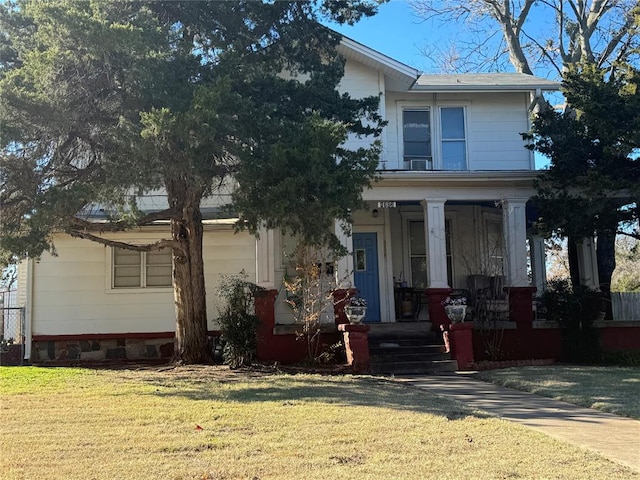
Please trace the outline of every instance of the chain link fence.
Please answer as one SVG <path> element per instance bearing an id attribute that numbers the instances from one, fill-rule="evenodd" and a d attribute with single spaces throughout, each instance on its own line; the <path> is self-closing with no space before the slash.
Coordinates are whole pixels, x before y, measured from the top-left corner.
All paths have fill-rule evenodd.
<path id="1" fill-rule="evenodd" d="M 21 365 L 23 362 L 26 342 L 25 335 L 25 324 L 24 309 L 20 307 L 15 307 L 15 292 L 0 292 L 0 365 Z"/>

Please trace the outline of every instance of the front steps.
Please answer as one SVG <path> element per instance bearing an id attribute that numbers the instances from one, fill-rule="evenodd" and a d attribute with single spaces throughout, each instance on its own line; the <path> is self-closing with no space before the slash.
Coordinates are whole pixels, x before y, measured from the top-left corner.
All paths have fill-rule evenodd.
<path id="1" fill-rule="evenodd" d="M 430 331 L 430 323 L 426 322 L 422 323 L 404 323 L 372 324 L 368 339 L 371 364 L 371 373 L 386 374 L 411 374 L 445 372 L 457 371 L 457 362 L 451 359 L 450 353 L 445 353 L 445 348 L 441 336 L 436 333 Z"/>

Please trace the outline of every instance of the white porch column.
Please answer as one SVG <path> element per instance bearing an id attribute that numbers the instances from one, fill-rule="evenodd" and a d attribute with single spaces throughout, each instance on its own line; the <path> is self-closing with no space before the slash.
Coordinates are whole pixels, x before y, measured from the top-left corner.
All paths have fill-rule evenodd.
<path id="1" fill-rule="evenodd" d="M 578 266 L 581 284 L 592 289 L 599 289 L 599 275 L 597 263 L 597 256 L 594 238 L 586 238 L 577 243 Z"/>
<path id="2" fill-rule="evenodd" d="M 353 258 L 352 254 L 353 252 L 353 237 L 344 233 L 341 222 L 337 221 L 335 223 L 335 233 L 343 246 L 347 249 L 348 253 L 345 257 L 340 258 L 337 263 L 336 280 L 338 288 L 353 288 L 354 284 L 353 271 L 354 271 Z"/>
<path id="3" fill-rule="evenodd" d="M 537 290 L 537 294 L 540 295 L 544 290 L 546 282 L 546 256 L 544 240 L 541 236 L 530 237 L 531 259 L 533 279 L 533 283 Z"/>
<path id="4" fill-rule="evenodd" d="M 256 241 L 256 284 L 265 288 L 275 288 L 275 234 L 273 230 L 268 230 L 262 227 L 259 232 L 259 237 Z"/>
<path id="5" fill-rule="evenodd" d="M 428 288 L 449 288 L 447 277 L 446 246 L 445 216 L 444 207 L 446 199 L 433 199 L 425 198 L 421 203 L 423 207 L 424 213 L 425 236 L 428 259 Z"/>
<path id="6" fill-rule="evenodd" d="M 502 199 L 503 229 L 505 252 L 504 272 L 506 277 L 506 286 L 513 287 L 522 287 L 530 285 L 527 273 L 526 227 L 526 203 L 527 199 L 520 198 L 516 199 Z"/>

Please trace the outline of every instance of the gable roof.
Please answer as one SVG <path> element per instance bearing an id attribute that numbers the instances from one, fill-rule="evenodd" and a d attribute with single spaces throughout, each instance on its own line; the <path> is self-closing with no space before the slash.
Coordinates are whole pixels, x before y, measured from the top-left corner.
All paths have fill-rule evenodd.
<path id="1" fill-rule="evenodd" d="M 346 58 L 353 60 L 380 71 L 386 76 L 388 85 L 393 90 L 410 90 L 420 75 L 420 71 L 383 54 L 343 35 L 341 41 L 337 48 L 338 52 Z"/>
<path id="2" fill-rule="evenodd" d="M 387 89 L 398 91 L 442 92 L 479 91 L 506 91 L 517 92 L 541 90 L 550 91 L 559 90 L 561 83 L 525 74 L 515 73 L 442 74 L 424 74 L 418 70 L 343 35 L 340 44 L 337 48 L 338 52 L 345 57 L 380 71 L 386 76 Z"/>

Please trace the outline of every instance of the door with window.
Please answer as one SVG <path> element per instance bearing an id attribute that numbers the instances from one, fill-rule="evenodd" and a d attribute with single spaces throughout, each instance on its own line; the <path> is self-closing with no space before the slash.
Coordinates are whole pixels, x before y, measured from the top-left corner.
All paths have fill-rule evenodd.
<path id="1" fill-rule="evenodd" d="M 359 290 L 359 295 L 367 301 L 367 312 L 364 321 L 367 323 L 381 322 L 379 287 L 378 255 L 377 242 L 377 233 L 355 233 L 353 236 L 354 260 L 354 278 L 355 288 Z"/>

